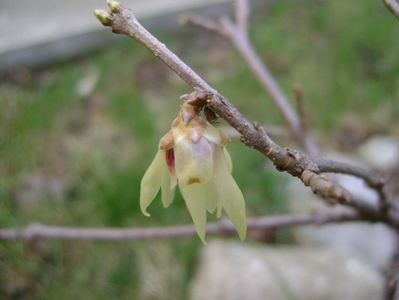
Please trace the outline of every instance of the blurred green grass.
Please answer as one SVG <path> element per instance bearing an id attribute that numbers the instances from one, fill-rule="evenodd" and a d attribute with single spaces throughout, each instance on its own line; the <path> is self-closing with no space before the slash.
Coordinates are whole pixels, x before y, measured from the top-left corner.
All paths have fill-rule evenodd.
<path id="1" fill-rule="evenodd" d="M 0 227 L 22 227 L 33 222 L 70 226 L 159 226 L 191 222 L 183 201 L 178 194 L 173 205 L 165 211 L 158 200 L 149 207 L 153 218 L 143 218 L 138 207 L 139 183 L 156 150 L 159 139 L 167 130 L 179 107 L 178 97 L 189 89 L 138 44 L 127 40 L 106 50 L 33 73 L 28 81 L 21 84 L 6 80 L 0 84 Z M 256 12 L 251 23 L 251 37 L 258 51 L 290 96 L 293 84 L 299 83 L 303 88 L 313 130 L 320 136 L 329 136 L 347 114 L 358 114 L 366 120 L 374 113 L 383 111 L 387 120 L 396 120 L 399 115 L 397 100 L 399 95 L 399 25 L 379 1 L 285 1 L 277 1 L 267 12 Z M 185 298 L 188 282 L 194 270 L 200 242 L 195 238 L 176 241 L 102 243 L 96 242 L 35 241 L 27 243 L 0 243 L 0 298 L 25 299 L 135 299 L 168 299 Z M 269 124 L 283 124 L 280 116 L 260 86 L 235 52 L 225 44 L 202 37 L 196 47 L 186 47 L 192 40 L 178 39 L 169 33 L 157 32 L 158 36 L 203 74 L 221 92 L 230 98 L 249 118 Z M 286 212 L 285 175 L 275 172 L 259 154 L 233 140 L 229 148 L 234 162 L 234 175 L 246 197 L 249 216 Z M 75 87 L 93 68 L 99 74 L 97 86 L 89 99 L 80 97 Z M 170 270 L 175 275 L 151 279 L 151 267 Z M 290 240 L 284 233 L 277 238 L 281 243 Z M 98 106 L 93 114 L 88 106 L 93 103 Z M 154 286 L 146 287 L 147 280 L 154 280 Z M 165 289 L 173 292 L 165 298 Z"/>

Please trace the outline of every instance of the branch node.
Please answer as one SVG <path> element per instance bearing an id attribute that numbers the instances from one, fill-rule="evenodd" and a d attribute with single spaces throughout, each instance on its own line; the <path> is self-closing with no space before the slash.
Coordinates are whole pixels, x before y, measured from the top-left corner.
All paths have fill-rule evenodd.
<path id="1" fill-rule="evenodd" d="M 263 134 L 267 134 L 266 133 L 263 127 L 259 122 L 255 121 L 251 122 L 253 123 L 254 128 L 258 131 L 262 132 Z"/>
<path id="2" fill-rule="evenodd" d="M 319 174 L 307 169 L 302 172 L 301 179 L 305 185 L 310 187 L 313 193 L 324 198 L 329 199 L 333 199 L 337 200 L 337 202 L 342 204 L 350 202 L 350 195 L 342 186 L 335 185 L 328 180 L 328 178 L 323 175 Z"/>
<path id="3" fill-rule="evenodd" d="M 195 88 L 193 92 L 180 96 L 180 99 L 184 100 L 187 103 L 194 106 L 198 109 L 200 110 L 201 109 L 208 104 L 212 97 L 212 93 L 203 89 Z"/>
<path id="4" fill-rule="evenodd" d="M 294 159 L 295 161 L 299 161 L 300 160 L 302 156 L 297 150 L 289 148 L 286 148 L 287 155 Z"/>

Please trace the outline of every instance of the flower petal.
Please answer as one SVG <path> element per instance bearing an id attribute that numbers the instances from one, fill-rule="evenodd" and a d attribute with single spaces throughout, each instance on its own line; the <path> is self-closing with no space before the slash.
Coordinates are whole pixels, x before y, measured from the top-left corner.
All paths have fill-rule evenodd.
<path id="1" fill-rule="evenodd" d="M 205 197 L 206 201 L 207 209 L 210 213 L 214 213 L 217 207 L 218 207 L 219 199 L 217 190 L 213 181 L 213 180 L 210 181 L 204 184 L 203 183 L 206 193 Z"/>
<path id="2" fill-rule="evenodd" d="M 140 205 L 142 213 L 146 216 L 150 216 L 150 214 L 146 211 L 148 207 L 154 199 L 158 192 L 162 183 L 165 172 L 168 172 L 166 164 L 165 155 L 165 151 L 159 150 L 156 155 L 154 159 L 145 173 L 141 182 L 140 195 Z"/>
<path id="3" fill-rule="evenodd" d="M 169 172 L 170 180 L 170 187 L 172 191 L 177 185 L 178 183 L 178 181 L 177 177 L 174 171 L 172 174 L 171 172 Z"/>
<path id="4" fill-rule="evenodd" d="M 195 227 L 198 234 L 203 243 L 206 244 L 205 240 L 206 228 L 206 211 L 207 207 L 206 194 L 206 190 L 205 185 L 196 183 L 198 184 L 187 185 L 185 184 L 179 184 L 179 187 L 191 216 Z"/>
<path id="5" fill-rule="evenodd" d="M 211 179 L 213 171 L 213 156 L 214 146 L 208 142 L 205 138 L 201 137 L 197 143 L 193 143 L 190 139 L 183 139 L 178 143 L 176 143 L 174 149 L 176 174 L 179 182 L 186 185 L 192 184 L 205 183 Z"/>
<path id="6" fill-rule="evenodd" d="M 161 185 L 162 198 L 161 198 L 163 206 L 166 208 L 171 204 L 174 198 L 175 190 L 175 186 L 172 182 L 173 179 L 171 177 L 168 170 L 165 168 Z"/>
<path id="7" fill-rule="evenodd" d="M 218 191 L 219 198 L 224 209 L 227 215 L 233 223 L 236 229 L 241 240 L 244 240 L 246 235 L 246 226 L 245 203 L 242 193 L 229 171 L 229 168 L 227 163 L 222 149 L 218 148 L 216 153 L 215 164 L 214 179 L 216 188 Z"/>
<path id="8" fill-rule="evenodd" d="M 233 166 L 231 157 L 229 153 L 226 148 L 227 147 L 223 147 L 224 157 L 225 157 L 229 172 L 232 173 Z"/>
<path id="9" fill-rule="evenodd" d="M 218 195 L 217 208 L 216 214 L 217 218 L 221 218 L 222 214 L 222 210 L 223 208 L 221 200 L 220 201 L 219 197 Z"/>

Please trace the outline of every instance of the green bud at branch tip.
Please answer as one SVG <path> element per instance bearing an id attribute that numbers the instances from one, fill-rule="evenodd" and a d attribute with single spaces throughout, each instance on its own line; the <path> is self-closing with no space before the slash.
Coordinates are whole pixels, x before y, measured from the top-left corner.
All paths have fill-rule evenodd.
<path id="1" fill-rule="evenodd" d="M 117 12 L 120 8 L 120 2 L 119 2 L 115 0 L 107 0 L 107 4 L 111 12 Z"/>
<path id="2" fill-rule="evenodd" d="M 107 12 L 103 10 L 99 9 L 95 9 L 94 12 L 94 13 L 96 17 L 102 24 L 106 26 L 110 26 L 112 23 L 111 15 Z"/>

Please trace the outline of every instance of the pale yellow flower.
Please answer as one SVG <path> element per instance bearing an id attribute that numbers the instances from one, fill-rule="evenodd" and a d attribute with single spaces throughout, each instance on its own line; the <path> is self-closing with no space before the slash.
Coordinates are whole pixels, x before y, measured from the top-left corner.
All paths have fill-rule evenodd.
<path id="1" fill-rule="evenodd" d="M 141 183 L 140 204 L 143 214 L 149 216 L 147 209 L 161 188 L 163 206 L 168 207 L 173 200 L 176 185 L 178 185 L 189 211 L 198 234 L 202 241 L 205 242 L 207 210 L 211 213 L 217 212 L 217 216 L 220 217 L 223 209 L 234 225 L 242 241 L 246 236 L 245 202 L 241 191 L 231 175 L 232 167 L 231 159 L 225 147 L 228 140 L 224 133 L 212 125 L 199 115 L 194 106 L 188 104 L 184 104 L 178 116 L 173 122 L 171 130 L 160 140 L 159 150 L 144 176 Z"/>

